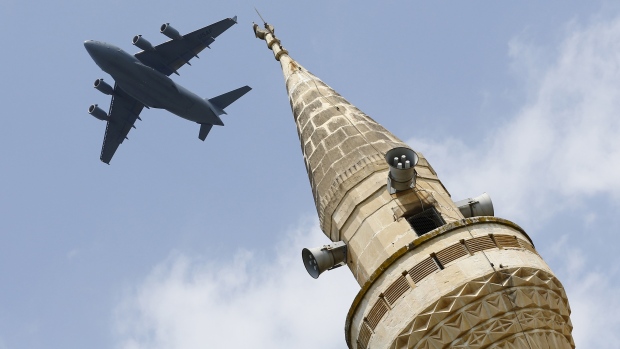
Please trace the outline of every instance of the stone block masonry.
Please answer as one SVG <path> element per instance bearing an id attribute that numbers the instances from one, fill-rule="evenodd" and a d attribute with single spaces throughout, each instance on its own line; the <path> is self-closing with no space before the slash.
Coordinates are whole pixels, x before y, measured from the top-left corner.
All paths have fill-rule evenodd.
<path id="1" fill-rule="evenodd" d="M 274 34 L 274 28 L 266 23 L 264 30 L 254 26 L 255 35 L 266 42 L 281 66 L 301 149 L 322 231 L 333 241 L 343 241 L 347 247 L 347 264 L 361 288 L 346 317 L 345 338 L 350 349 L 524 348 L 574 348 L 569 304 L 562 285 L 536 250 L 528 235 L 514 223 L 495 217 L 464 218 L 427 159 L 418 151 L 419 160 L 415 168 L 416 182 L 413 188 L 390 194 L 387 189 L 388 166 L 384 158 L 387 150 L 408 146 L 291 58 Z"/>

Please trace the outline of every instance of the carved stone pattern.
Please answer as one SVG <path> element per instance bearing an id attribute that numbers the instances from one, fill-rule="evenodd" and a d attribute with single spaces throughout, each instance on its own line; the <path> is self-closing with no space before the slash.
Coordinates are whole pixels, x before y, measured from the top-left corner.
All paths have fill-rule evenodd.
<path id="1" fill-rule="evenodd" d="M 404 275 L 402 275 L 391 285 L 385 290 L 384 295 L 385 300 L 391 305 L 393 305 L 399 297 L 403 295 L 406 291 L 410 289 L 410 287 Z"/>
<path id="2" fill-rule="evenodd" d="M 414 282 L 418 283 L 433 272 L 440 270 L 432 257 L 428 257 L 417 264 L 407 272 Z M 441 250 L 435 254 L 440 262 L 444 266 L 462 257 L 470 255 L 464 249 L 463 243 L 458 242 Z M 382 294 L 387 302 L 392 305 L 407 291 L 411 288 L 404 275 L 390 285 L 386 289 Z M 375 329 L 379 322 L 387 313 L 389 309 L 383 300 L 379 299 L 373 306 L 365 319 L 364 326 Z M 491 238 L 490 235 L 470 239 L 464 241 L 465 244 L 473 246 L 479 252 L 484 250 L 498 247 Z M 514 238 L 524 249 L 537 254 L 533 246 L 523 240 L 511 235 L 496 234 L 494 237 L 496 241 L 503 241 Z M 521 302 L 516 305 L 525 304 Z M 363 336 L 360 330 L 360 337 Z M 473 239 L 475 243 L 470 243 Z M 515 245 L 511 241 L 510 245 Z M 370 339 L 371 333 L 367 339 Z M 562 293 L 564 298 L 567 297 Z M 514 293 L 520 295 L 522 293 Z"/>
<path id="3" fill-rule="evenodd" d="M 490 236 L 486 235 L 487 236 L 482 236 L 470 239 L 465 241 L 465 243 L 468 249 L 472 254 L 480 251 L 488 249 L 497 247 L 494 242 Z"/>
<path id="4" fill-rule="evenodd" d="M 537 348 L 575 348 L 571 333 L 570 310 L 563 287 L 554 276 L 541 270 L 530 268 L 515 268 L 493 273 L 471 281 L 442 297 L 421 312 L 391 345 L 391 349 L 484 348 L 505 341 L 508 349 L 517 339 L 517 334 L 534 330 L 553 333 L 550 338 L 555 338 L 555 333 L 564 336 L 564 340 L 553 339 L 552 343 L 565 343 L 569 344 L 558 346 L 548 345 L 547 336 L 543 336 L 537 339 L 546 341 L 533 346 Z"/>
<path id="5" fill-rule="evenodd" d="M 439 270 L 438 266 L 432 258 L 428 257 L 416 265 L 408 271 L 412 278 L 415 283 L 417 283 L 435 271 Z"/>
<path id="6" fill-rule="evenodd" d="M 439 348 L 458 347 L 481 348 L 500 341 L 517 333 L 530 330 L 537 330 L 554 331 L 570 338 L 572 328 L 568 316 L 564 317 L 556 313 L 557 309 L 552 310 L 537 308 L 541 304 L 529 304 L 528 306 L 533 308 L 523 308 L 513 311 L 513 306 L 507 295 L 503 293 L 494 293 L 477 302 L 468 305 L 466 309 L 457 311 L 455 315 L 443 321 L 429 334 L 421 338 L 414 345 L 410 337 L 408 341 L 409 347 L 417 349 L 428 348 Z M 549 290 L 524 290 L 520 288 L 519 292 L 530 293 L 537 292 L 551 298 L 558 297 L 554 294 L 549 296 Z"/>
<path id="7" fill-rule="evenodd" d="M 383 300 L 379 300 L 371 309 L 366 318 L 366 321 L 370 327 L 370 328 L 374 330 L 379 322 L 388 311 L 389 309 Z"/>
<path id="8" fill-rule="evenodd" d="M 521 248 L 521 245 L 520 245 L 516 236 L 510 235 L 509 235 L 498 234 L 493 236 L 497 244 L 502 248 Z"/>
<path id="9" fill-rule="evenodd" d="M 490 349 L 517 349 L 526 348 L 539 349 L 574 348 L 575 346 L 573 342 L 569 342 L 565 336 L 559 333 L 546 331 L 534 330 L 522 333 L 518 333 L 488 347 Z M 457 346 L 453 348 L 470 348 L 467 346 Z M 530 343 L 534 343 L 532 347 Z"/>
<path id="10" fill-rule="evenodd" d="M 372 331 L 368 325 L 367 323 L 363 323 L 361 330 L 359 335 L 357 345 L 358 343 L 358 348 L 362 349 L 366 349 L 369 341 L 372 335 Z"/>
<path id="11" fill-rule="evenodd" d="M 443 266 L 445 266 L 449 263 L 462 257 L 468 255 L 467 251 L 466 251 L 464 246 L 460 243 L 456 243 L 436 253 L 436 257 Z"/>

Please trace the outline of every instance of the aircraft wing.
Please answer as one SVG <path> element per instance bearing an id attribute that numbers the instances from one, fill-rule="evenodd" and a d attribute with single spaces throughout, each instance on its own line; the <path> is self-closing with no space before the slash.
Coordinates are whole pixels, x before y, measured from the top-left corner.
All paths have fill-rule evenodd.
<path id="1" fill-rule="evenodd" d="M 109 117 L 107 124 L 100 157 L 101 161 L 108 164 L 119 146 L 125 139 L 130 130 L 133 126 L 144 106 L 143 104 L 129 95 L 115 84 L 114 91 L 110 108 Z"/>
<path id="2" fill-rule="evenodd" d="M 232 25 L 236 24 L 236 17 L 225 19 L 185 35 L 180 39 L 173 39 L 159 45 L 155 46 L 154 50 L 146 50 L 135 54 L 135 57 L 145 64 L 168 76 L 177 72 L 178 69 L 187 63 L 199 53 L 214 42 L 215 38 L 231 27 Z"/>

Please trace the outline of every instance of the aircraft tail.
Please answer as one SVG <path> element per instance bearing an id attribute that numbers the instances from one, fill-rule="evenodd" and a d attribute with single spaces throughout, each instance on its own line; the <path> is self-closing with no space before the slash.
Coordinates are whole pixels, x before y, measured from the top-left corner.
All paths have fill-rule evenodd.
<path id="1" fill-rule="evenodd" d="M 199 139 L 203 141 L 205 140 L 209 132 L 213 126 L 212 124 L 201 124 L 199 134 Z"/>
<path id="2" fill-rule="evenodd" d="M 247 85 L 242 87 L 228 92 L 213 98 L 206 100 L 210 107 L 217 116 L 227 113 L 223 110 L 252 89 Z M 199 133 L 199 137 L 203 142 L 207 136 L 213 125 L 211 124 L 201 124 Z"/>
<path id="3" fill-rule="evenodd" d="M 252 89 L 248 86 L 243 86 L 243 87 L 236 89 L 213 98 L 209 99 L 210 104 L 215 107 L 221 111 L 225 114 L 224 109 L 241 97 Z"/>

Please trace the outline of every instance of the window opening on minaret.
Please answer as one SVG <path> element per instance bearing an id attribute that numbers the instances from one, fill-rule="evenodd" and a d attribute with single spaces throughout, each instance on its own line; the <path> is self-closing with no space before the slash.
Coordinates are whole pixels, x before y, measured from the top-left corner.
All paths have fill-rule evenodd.
<path id="1" fill-rule="evenodd" d="M 417 234 L 419 236 L 426 234 L 432 230 L 444 225 L 446 223 L 441 216 L 434 207 L 430 207 L 430 208 L 406 218 L 407 221 L 411 226 Z"/>

